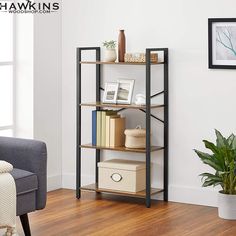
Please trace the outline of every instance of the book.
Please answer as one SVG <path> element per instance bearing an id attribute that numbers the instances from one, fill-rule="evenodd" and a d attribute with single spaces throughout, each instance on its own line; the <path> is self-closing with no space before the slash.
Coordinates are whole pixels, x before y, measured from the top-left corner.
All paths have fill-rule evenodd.
<path id="1" fill-rule="evenodd" d="M 109 111 L 101 111 L 101 146 L 105 146 L 106 138 L 106 113 Z"/>
<path id="2" fill-rule="evenodd" d="M 92 145 L 96 146 L 97 144 L 97 110 L 93 110 L 92 113 Z"/>
<path id="3" fill-rule="evenodd" d="M 118 113 L 114 111 L 113 113 L 108 113 L 106 116 L 106 135 L 105 140 L 106 138 L 105 146 L 108 147 L 110 146 L 110 119 L 113 118 L 118 118 L 121 116 L 117 114 Z"/>
<path id="4" fill-rule="evenodd" d="M 124 133 L 125 129 L 125 118 L 111 118 L 110 121 L 110 147 L 119 147 L 124 146 L 125 142 L 125 137 Z"/>
<path id="5" fill-rule="evenodd" d="M 101 133 L 102 119 L 102 115 L 101 111 L 97 111 L 96 114 L 97 114 L 96 119 L 97 117 L 96 128 L 96 132 L 97 130 L 96 135 L 96 144 L 97 146 L 101 146 Z"/>
<path id="6" fill-rule="evenodd" d="M 116 111 L 108 110 L 104 110 L 106 111 L 101 111 L 102 115 L 101 116 L 101 146 L 106 146 L 106 116 L 109 115 L 117 114 L 117 112 Z"/>

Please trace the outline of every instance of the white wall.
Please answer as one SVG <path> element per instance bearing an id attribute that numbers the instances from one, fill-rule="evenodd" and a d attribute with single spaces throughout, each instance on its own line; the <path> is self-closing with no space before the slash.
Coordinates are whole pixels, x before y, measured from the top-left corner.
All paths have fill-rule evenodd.
<path id="1" fill-rule="evenodd" d="M 33 73 L 33 45 L 34 41 L 33 34 L 33 15 L 29 14 L 20 14 L 15 16 L 15 25 L 16 29 L 15 42 L 15 60 L 16 64 L 15 75 L 15 105 L 16 110 L 14 119 L 15 123 L 15 137 L 33 138 Z"/>
<path id="2" fill-rule="evenodd" d="M 38 14 L 34 16 L 34 138 L 45 141 L 47 145 L 48 153 L 48 190 L 56 189 L 61 187 L 61 11 L 49 14 Z"/>
<path id="3" fill-rule="evenodd" d="M 235 125 L 236 115 L 234 108 L 236 104 L 235 99 L 235 93 L 236 83 L 234 70 L 208 70 L 208 44 L 208 30 L 207 19 L 213 17 L 234 17 L 236 4 L 234 0 L 223 1 L 217 0 L 186 0 L 174 1 L 168 0 L 164 1 L 156 0 L 121 0 L 117 1 L 101 0 L 71 0 L 63 2 L 62 39 L 62 145 L 63 187 L 74 188 L 75 184 L 75 153 L 76 147 L 75 140 L 76 122 L 75 117 L 76 113 L 75 72 L 75 48 L 81 46 L 101 46 L 102 40 L 117 39 L 119 29 L 125 29 L 127 41 L 127 51 L 134 52 L 144 51 L 145 47 L 168 47 L 170 60 L 169 111 L 170 118 L 169 123 L 170 127 L 169 138 L 170 145 L 169 152 L 169 178 L 170 200 L 182 202 L 216 206 L 216 190 L 201 188 L 199 173 L 209 169 L 201 163 L 193 152 L 193 148 L 203 148 L 202 139 L 214 139 L 214 127 L 220 130 L 227 135 L 236 131 Z M 120 76 L 136 78 L 136 93 L 143 90 L 141 82 L 144 77 L 143 68 L 106 67 L 103 72 L 105 80 L 114 80 Z M 83 73 L 85 79 L 83 85 L 83 100 L 93 100 L 95 96 L 94 84 L 92 67 L 88 67 Z M 83 175 L 85 182 L 93 182 L 94 164 L 93 151 L 84 150 Z M 90 142 L 91 118 L 90 110 L 84 108 L 83 125 L 83 142 Z M 161 183 L 161 173 L 152 177 L 155 186 Z M 161 157 L 154 154 L 153 159 L 161 171 Z M 158 142 L 162 141 L 159 133 L 154 139 Z M 141 121 L 142 114 L 138 114 Z M 136 119 L 134 123 L 140 122 Z M 134 73 L 131 69 L 135 69 Z"/>

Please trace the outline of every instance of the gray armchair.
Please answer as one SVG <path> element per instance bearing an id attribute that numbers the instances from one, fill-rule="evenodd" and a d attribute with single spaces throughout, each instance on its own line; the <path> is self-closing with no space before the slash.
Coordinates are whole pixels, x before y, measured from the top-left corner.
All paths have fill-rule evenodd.
<path id="1" fill-rule="evenodd" d="M 40 141 L 21 139 L 14 138 L 0 137 L 0 160 L 4 160 L 12 164 L 14 168 L 11 174 L 15 180 L 16 184 L 17 198 L 17 216 L 20 216 L 21 221 L 25 235 L 30 236 L 31 235 L 28 217 L 27 213 L 34 212 L 32 211 L 43 209 L 46 204 L 47 176 L 46 172 L 47 168 L 47 152 L 45 143 Z"/>

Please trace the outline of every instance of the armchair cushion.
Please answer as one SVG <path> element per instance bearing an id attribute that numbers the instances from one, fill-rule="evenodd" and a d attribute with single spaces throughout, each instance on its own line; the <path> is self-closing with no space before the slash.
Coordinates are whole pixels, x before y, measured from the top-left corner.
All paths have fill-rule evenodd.
<path id="1" fill-rule="evenodd" d="M 37 176 L 38 188 L 35 195 L 35 193 L 20 195 L 18 200 L 17 198 L 18 206 L 23 204 L 21 202 L 29 203 L 28 195 L 32 195 L 36 200 L 34 204 L 34 210 L 39 210 L 44 208 L 46 204 L 47 176 L 46 172 L 47 170 L 47 155 L 46 144 L 40 141 L 23 139 L 14 138 L 0 137 L 0 159 L 8 162 L 12 164 L 14 168 L 24 170 L 33 173 Z M 28 213 L 23 211 L 24 212 L 20 214 Z"/>
<path id="2" fill-rule="evenodd" d="M 10 173 L 13 177 L 15 181 L 16 185 L 16 188 L 17 196 L 20 195 L 25 194 L 30 192 L 35 191 L 38 189 L 38 182 L 36 174 L 35 174 L 31 172 L 15 168 Z"/>

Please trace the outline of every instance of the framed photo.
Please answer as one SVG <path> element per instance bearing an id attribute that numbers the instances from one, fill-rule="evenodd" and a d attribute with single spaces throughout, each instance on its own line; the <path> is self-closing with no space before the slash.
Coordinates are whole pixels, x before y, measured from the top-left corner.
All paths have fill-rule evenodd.
<path id="1" fill-rule="evenodd" d="M 209 43 L 208 47 L 209 59 L 209 68 L 222 69 L 236 69 L 236 18 L 210 18 L 212 19 L 208 19 L 208 39 Z"/>
<path id="2" fill-rule="evenodd" d="M 116 103 L 118 91 L 119 83 L 115 82 L 107 82 L 109 83 L 105 83 L 105 88 L 103 98 L 103 103 Z"/>
<path id="3" fill-rule="evenodd" d="M 119 84 L 119 85 L 117 97 L 117 103 L 120 104 L 131 104 L 133 92 L 134 84 L 134 80 L 124 79 L 120 79 L 117 81 Z"/>

